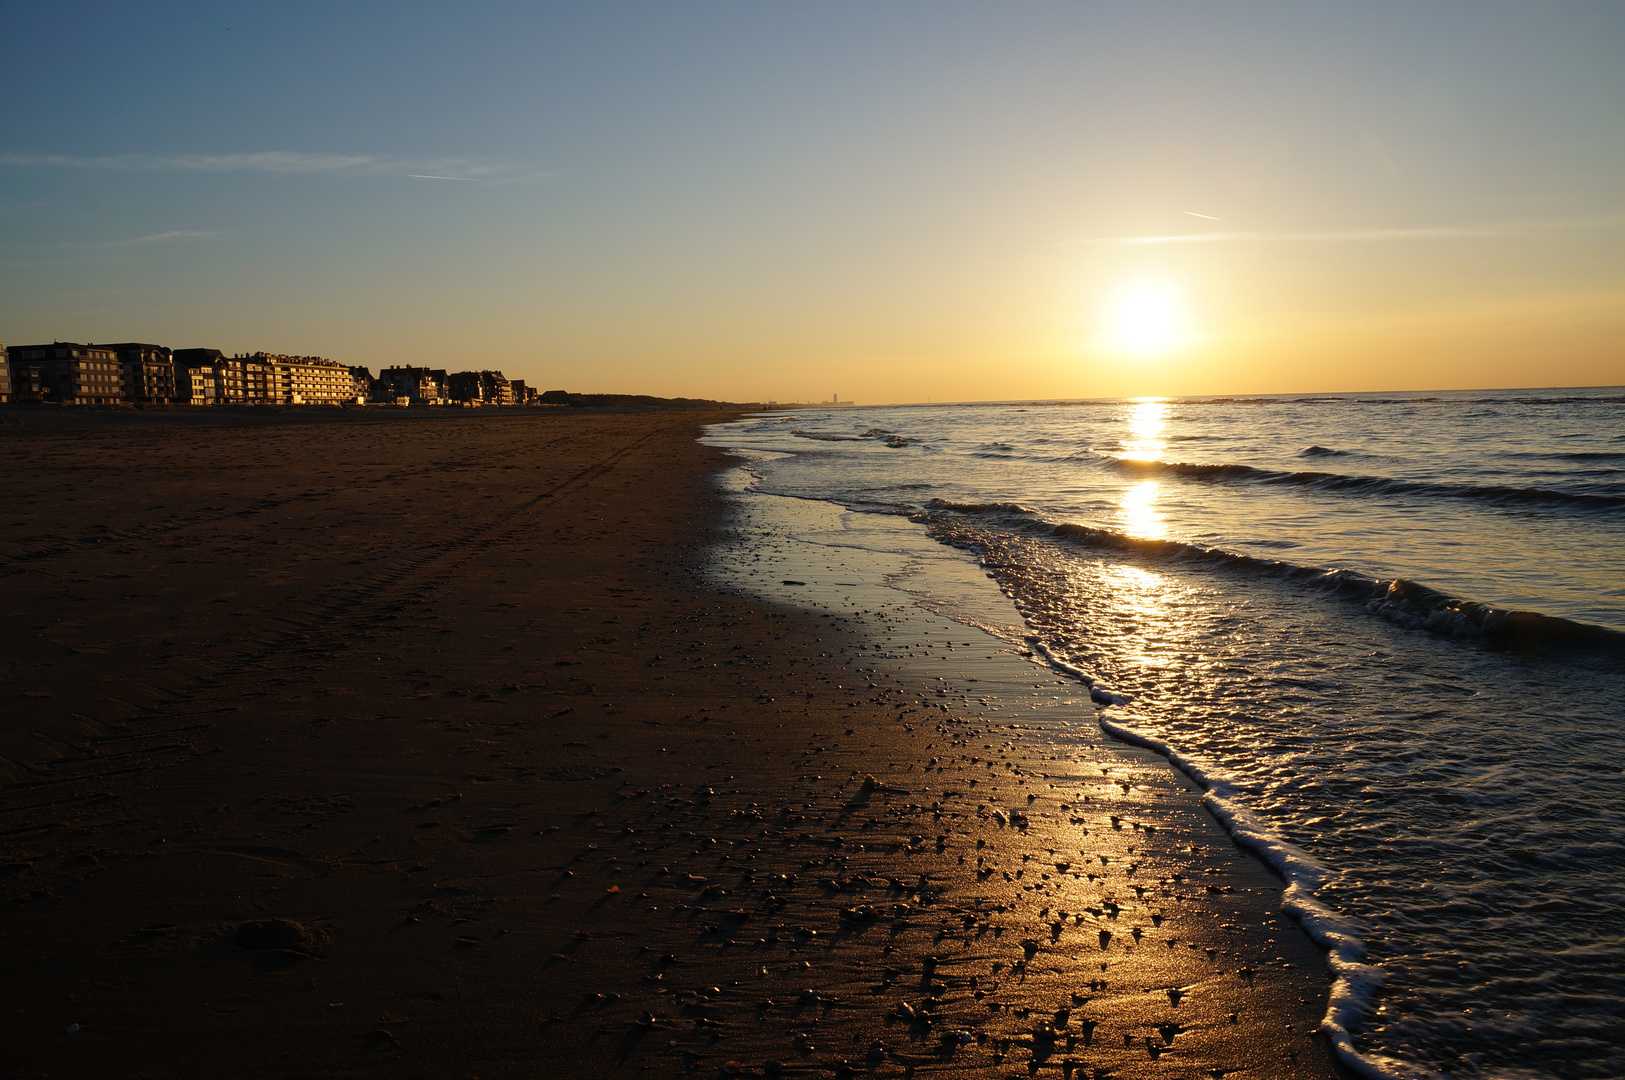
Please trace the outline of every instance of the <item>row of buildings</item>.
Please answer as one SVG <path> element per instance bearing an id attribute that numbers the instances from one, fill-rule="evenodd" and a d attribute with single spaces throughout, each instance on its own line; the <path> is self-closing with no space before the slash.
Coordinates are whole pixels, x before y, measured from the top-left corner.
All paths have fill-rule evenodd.
<path id="1" fill-rule="evenodd" d="M 522 381 L 506 379 L 500 371 L 461 371 L 398 366 L 383 369 L 375 379 L 366 367 L 349 367 L 321 357 L 258 353 L 227 356 L 215 349 L 176 349 L 145 343 L 90 344 L 55 342 L 41 345 L 1 346 L 6 362 L 0 365 L 0 402 L 50 402 L 87 405 L 145 404 L 154 405 L 220 405 L 383 404 L 512 405 L 537 404 L 541 396 Z"/>

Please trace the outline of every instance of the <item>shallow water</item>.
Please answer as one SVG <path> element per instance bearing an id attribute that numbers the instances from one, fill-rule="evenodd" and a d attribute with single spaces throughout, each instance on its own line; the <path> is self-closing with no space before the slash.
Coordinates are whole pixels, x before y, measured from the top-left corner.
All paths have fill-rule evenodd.
<path id="1" fill-rule="evenodd" d="M 1361 1071 L 1392 1075 L 1603 1077 L 1625 1075 L 1625 842 L 1620 630 L 1625 629 L 1625 398 L 1607 391 L 1191 403 L 1177 401 L 837 410 L 761 418 L 713 429 L 711 440 L 748 451 L 758 489 L 911 518 L 934 538 L 977 554 L 1055 663 L 1090 677 L 1122 734 L 1160 745 L 1212 786 L 1218 810 L 1270 852 L 1296 887 L 1288 901 L 1334 945 L 1340 981 L 1330 1018 Z M 920 595 L 971 596 L 967 581 L 916 582 Z"/>

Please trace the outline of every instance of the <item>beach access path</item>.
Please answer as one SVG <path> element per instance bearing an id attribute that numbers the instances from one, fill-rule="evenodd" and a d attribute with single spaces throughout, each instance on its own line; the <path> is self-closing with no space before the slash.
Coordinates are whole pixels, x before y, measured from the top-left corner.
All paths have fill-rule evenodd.
<path id="1" fill-rule="evenodd" d="M 210 414 L 7 409 L 0 423 L 4 648 L 0 663 L 0 1014 L 5 1076 L 861 1076 L 1316 1077 L 1336 1075 L 1316 1028 L 1326 1000 L 1323 958 L 1279 909 L 1279 883 L 1224 835 L 1160 758 L 1093 739 L 1060 746 L 967 701 L 944 702 L 929 663 L 875 662 L 871 628 L 704 583 L 696 570 L 731 523 L 714 478 L 723 458 L 694 440 L 708 413 L 219 410 Z"/>

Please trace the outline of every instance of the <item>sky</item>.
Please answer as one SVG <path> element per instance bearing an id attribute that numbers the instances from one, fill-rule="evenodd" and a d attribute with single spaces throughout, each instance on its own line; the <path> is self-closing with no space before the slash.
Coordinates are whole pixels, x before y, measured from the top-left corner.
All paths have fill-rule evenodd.
<path id="1" fill-rule="evenodd" d="M 544 389 L 788 401 L 888 402 L 1625 384 L 1625 5 L 1617 2 L 1094 3 L 1035 0 L 534 2 L 0 3 L 0 341 L 123 341 L 326 356 L 351 365 L 495 368 Z"/>

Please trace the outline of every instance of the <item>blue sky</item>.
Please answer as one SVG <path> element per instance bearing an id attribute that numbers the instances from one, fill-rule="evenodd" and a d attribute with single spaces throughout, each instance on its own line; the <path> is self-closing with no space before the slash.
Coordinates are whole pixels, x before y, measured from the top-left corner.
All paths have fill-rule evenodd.
<path id="1" fill-rule="evenodd" d="M 1088 4 L 1076 3 L 0 4 L 6 88 L 0 99 L 0 340 L 126 340 L 327 355 L 348 363 L 494 367 L 551 387 L 785 400 L 841 394 L 861 401 L 1610 383 L 1625 379 L 1625 8 L 1618 4 Z M 1141 350 L 1113 346 L 1125 296 L 1151 289 L 1178 324 Z"/>

